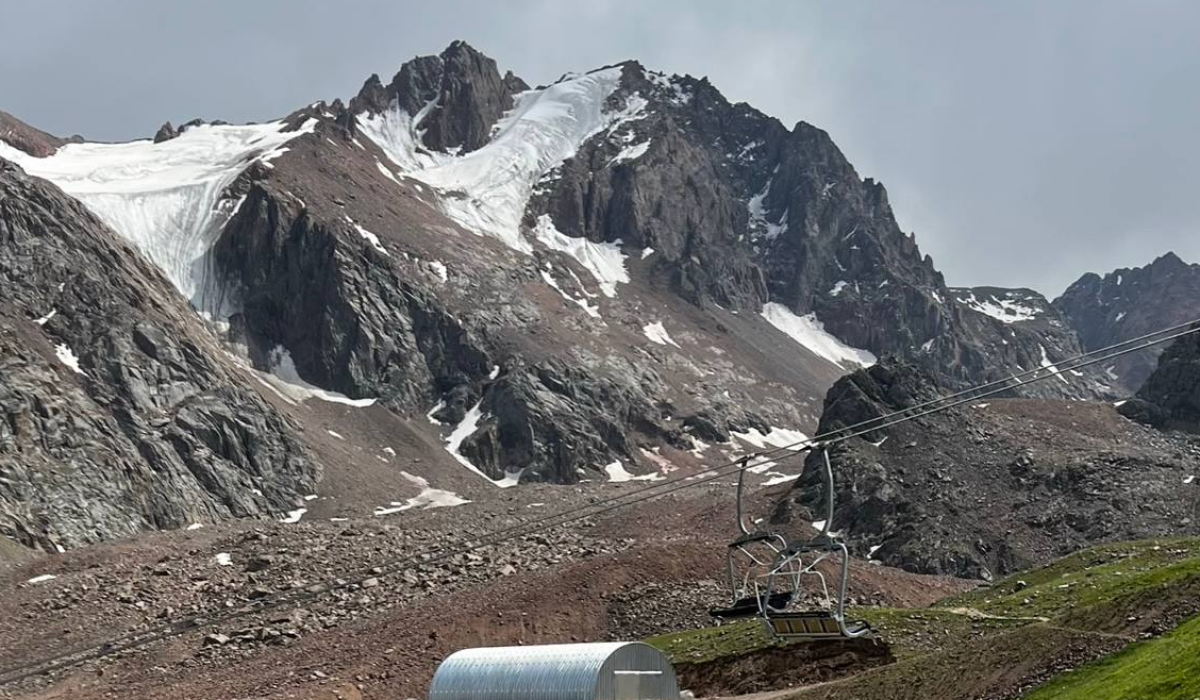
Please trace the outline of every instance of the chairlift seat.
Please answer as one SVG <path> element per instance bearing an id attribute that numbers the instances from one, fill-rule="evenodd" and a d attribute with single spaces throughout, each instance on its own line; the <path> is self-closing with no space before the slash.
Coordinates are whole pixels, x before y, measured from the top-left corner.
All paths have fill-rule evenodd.
<path id="1" fill-rule="evenodd" d="M 794 591 L 783 591 L 757 597 L 752 596 L 741 598 L 728 608 L 710 609 L 710 616 L 720 619 L 739 619 L 761 615 L 761 608 L 764 597 L 767 607 L 779 609 L 786 607 L 794 596 Z"/>
<path id="2" fill-rule="evenodd" d="M 771 613 L 766 617 L 771 630 L 776 636 L 783 638 L 811 638 L 816 639 L 850 637 L 860 636 L 871 629 L 865 621 L 847 622 L 845 634 L 838 620 L 832 613 L 824 611 L 805 611 L 803 612 Z"/>

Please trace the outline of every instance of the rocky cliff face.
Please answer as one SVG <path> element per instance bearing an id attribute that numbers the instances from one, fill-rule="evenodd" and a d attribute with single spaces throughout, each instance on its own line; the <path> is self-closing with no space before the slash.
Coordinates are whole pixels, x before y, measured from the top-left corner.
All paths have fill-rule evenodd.
<path id="1" fill-rule="evenodd" d="M 641 103 L 639 116 L 588 140 L 575 156 L 543 178 L 526 212 L 526 222 L 533 226 L 544 212 L 562 233 L 595 241 L 619 241 L 657 251 L 655 270 L 679 294 L 696 304 L 711 303 L 757 313 L 767 302 L 780 303 L 800 316 L 811 315 L 842 342 L 877 354 L 896 354 L 932 372 L 944 386 L 959 386 L 998 378 L 1039 364 L 1044 349 L 1056 361 L 1078 353 L 1078 343 L 1043 300 L 1035 317 L 1054 316 L 1039 323 L 1018 323 L 955 301 L 930 258 L 921 254 L 913 236 L 899 230 L 882 184 L 860 177 L 825 131 L 802 122 L 791 129 L 745 104 L 730 104 L 708 81 L 653 73 L 634 63 L 622 64 L 622 84 L 611 100 Z M 1068 386 L 1043 385 L 1029 390 L 1043 396 L 1098 396 L 1105 386 L 1093 372 Z"/>
<path id="2" fill-rule="evenodd" d="M 1200 311 L 1200 265 L 1186 263 L 1173 253 L 1167 253 L 1145 267 L 1119 269 L 1102 276 L 1089 272 L 1073 284 L 1053 304 L 1076 330 L 1086 351 L 1102 348 L 1196 319 Z M 1103 368 L 1112 384 L 1127 396 L 1138 390 L 1155 369 L 1157 358 L 1165 348 L 1158 346 L 1117 358 Z"/>
<path id="3" fill-rule="evenodd" d="M 1160 355 L 1157 367 L 1138 391 L 1135 397 L 1120 405 L 1120 412 L 1129 418 L 1163 429 L 1200 433 L 1200 335 L 1194 334 L 1177 339 Z"/>
<path id="4" fill-rule="evenodd" d="M 6 290 L 0 303 L 0 517 L 0 534 L 21 544 L 50 551 L 153 529 L 169 529 L 231 517 L 274 516 L 293 508 L 313 489 L 321 473 L 287 421 L 245 386 L 247 379 L 223 361 L 221 348 L 158 271 L 80 205 L 46 182 L 29 176 L 13 164 L 0 160 L 0 284 Z"/>
<path id="5" fill-rule="evenodd" d="M 913 571 L 989 579 L 1075 550 L 1088 543 L 1196 532 L 1191 494 L 1180 487 L 1200 468 L 1200 447 L 1191 440 L 1159 434 L 1122 419 L 1111 406 L 1076 402 L 987 398 L 979 402 L 909 421 L 835 445 L 830 452 L 835 475 L 836 508 L 833 529 L 844 532 L 858 554 Z M 830 390 L 819 430 L 823 433 L 873 419 L 936 397 L 932 379 L 914 367 L 889 361 L 845 377 Z M 804 473 L 774 515 L 777 522 L 810 521 L 821 516 L 823 499 L 820 454 L 807 459 Z"/>

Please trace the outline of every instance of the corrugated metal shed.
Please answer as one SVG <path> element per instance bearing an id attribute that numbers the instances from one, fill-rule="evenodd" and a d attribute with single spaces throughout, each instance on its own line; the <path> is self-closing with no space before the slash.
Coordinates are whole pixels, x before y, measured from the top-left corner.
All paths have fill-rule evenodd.
<path id="1" fill-rule="evenodd" d="M 468 649 L 451 654 L 438 668 L 429 690 L 429 700 L 678 700 L 679 692 L 673 667 L 660 651 L 644 643 L 595 643 Z"/>

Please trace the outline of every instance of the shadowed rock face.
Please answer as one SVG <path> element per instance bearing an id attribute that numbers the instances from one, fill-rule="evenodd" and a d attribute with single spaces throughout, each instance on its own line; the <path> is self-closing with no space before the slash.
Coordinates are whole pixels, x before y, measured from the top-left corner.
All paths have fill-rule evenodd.
<path id="1" fill-rule="evenodd" d="M 170 529 L 223 518 L 278 514 L 294 507 L 315 485 L 321 471 L 297 439 L 290 424 L 244 384 L 248 379 L 221 361 L 219 347 L 160 273 L 77 203 L 49 183 L 33 178 L 6 161 L 0 161 L 0 285 L 6 291 L 0 301 L 0 390 L 0 534 L 25 545 L 50 551 L 153 529 Z"/>
<path id="2" fill-rule="evenodd" d="M 834 445 L 829 451 L 836 481 L 833 529 L 844 533 L 854 552 L 912 571 L 988 579 L 1057 557 L 1089 543 L 1194 532 L 1192 496 L 1177 485 L 1200 464 L 1200 450 L 1185 439 L 1166 436 L 1125 421 L 1109 405 L 1074 402 L 991 398 L 901 423 Z M 880 364 L 844 377 L 829 391 L 819 430 L 821 434 L 875 419 L 938 397 L 932 378 L 913 367 L 886 357 Z M 792 492 L 779 503 L 773 521 L 780 523 L 808 522 L 824 517 L 823 461 L 820 453 L 812 453 Z"/>
<path id="3" fill-rule="evenodd" d="M 1119 269 L 1102 276 L 1092 273 L 1085 274 L 1052 303 L 1077 331 L 1084 348 L 1089 351 L 1106 347 L 1193 320 L 1200 316 L 1200 265 L 1186 263 L 1173 253 L 1167 253 L 1144 267 Z M 1164 350 L 1161 345 L 1117 358 L 1106 365 L 1107 379 L 1125 396 L 1137 391 L 1154 371 L 1158 357 Z"/>
<path id="4" fill-rule="evenodd" d="M 1176 340 L 1159 358 L 1157 367 L 1139 390 L 1136 396 L 1123 404 L 1120 408 L 1121 413 L 1130 418 L 1158 428 L 1200 433 L 1200 336 L 1193 334 Z"/>

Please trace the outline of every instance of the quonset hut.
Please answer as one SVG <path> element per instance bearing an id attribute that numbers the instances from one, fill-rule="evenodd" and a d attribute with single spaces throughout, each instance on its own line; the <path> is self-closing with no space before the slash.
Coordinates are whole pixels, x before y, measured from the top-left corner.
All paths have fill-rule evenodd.
<path id="1" fill-rule="evenodd" d="M 655 648 L 643 643 L 591 643 L 577 644 L 466 649 L 450 655 L 440 664 L 430 687 L 429 700 L 679 700 L 679 692 L 673 667 L 664 655 Z"/>

